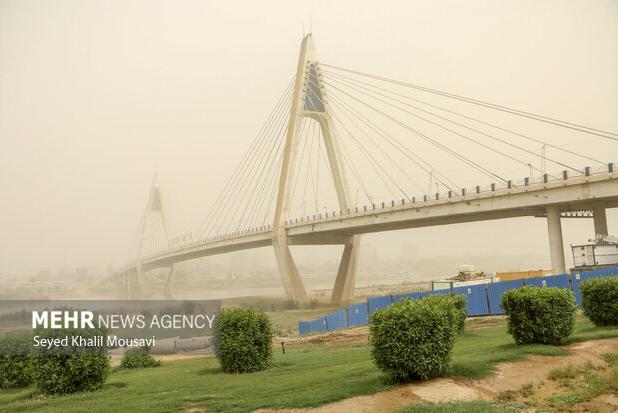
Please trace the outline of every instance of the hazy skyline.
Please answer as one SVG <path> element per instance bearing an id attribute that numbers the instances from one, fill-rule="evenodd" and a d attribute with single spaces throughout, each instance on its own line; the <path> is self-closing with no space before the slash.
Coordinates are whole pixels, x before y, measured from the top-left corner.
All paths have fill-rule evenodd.
<path id="1" fill-rule="evenodd" d="M 341 2 L 71 1 L 0 0 L 0 222 L 0 274 L 29 276 L 39 269 L 124 263 L 154 172 L 159 173 L 172 235 L 195 229 L 207 214 L 217 196 L 295 70 L 299 43 L 310 22 L 320 61 L 433 87 L 611 131 L 618 131 L 618 1 L 453 1 Z M 524 218 L 401 231 L 366 236 L 383 259 L 400 256 L 400 243 L 416 244 L 418 256 L 439 256 L 450 250 L 460 254 L 540 253 L 549 260 L 545 219 Z M 609 161 L 618 159 L 618 145 L 589 137 L 578 141 L 569 136 L 564 143 L 574 150 L 585 149 Z M 564 220 L 564 244 L 584 242 L 593 236 L 591 220 Z M 609 232 L 616 235 L 617 212 L 608 210 Z M 513 171 L 518 178 L 526 171 Z"/>

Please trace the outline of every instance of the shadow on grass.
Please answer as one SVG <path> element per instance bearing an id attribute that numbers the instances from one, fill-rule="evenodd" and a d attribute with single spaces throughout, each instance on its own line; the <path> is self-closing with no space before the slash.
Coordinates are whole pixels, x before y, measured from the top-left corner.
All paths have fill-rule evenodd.
<path id="1" fill-rule="evenodd" d="M 3 389 L 3 392 L 7 392 L 0 395 L 0 405 L 11 402 L 25 400 L 34 399 L 40 394 L 34 386 L 29 388 L 21 389 Z"/>
<path id="2" fill-rule="evenodd" d="M 128 387 L 128 383 L 124 382 L 108 382 L 103 386 L 102 390 L 113 389 L 120 389 Z"/>
<path id="3" fill-rule="evenodd" d="M 224 374 L 224 373 L 220 366 L 215 366 L 213 367 L 208 367 L 198 370 L 196 374 L 199 375 L 207 375 Z"/>
<path id="4" fill-rule="evenodd" d="M 288 367 L 290 367 L 295 365 L 296 364 L 292 362 L 287 360 L 284 360 L 280 361 L 276 361 L 271 364 L 271 368 Z"/>

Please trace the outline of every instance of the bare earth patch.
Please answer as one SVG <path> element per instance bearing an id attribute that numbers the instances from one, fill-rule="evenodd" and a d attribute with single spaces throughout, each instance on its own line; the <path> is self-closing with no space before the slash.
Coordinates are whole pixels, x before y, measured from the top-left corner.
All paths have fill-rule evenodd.
<path id="1" fill-rule="evenodd" d="M 321 344 L 329 345 L 350 344 L 365 344 L 369 342 L 369 326 L 358 327 L 307 336 L 285 337 L 278 337 L 274 340 L 277 342 L 283 341 L 288 345 Z M 489 316 L 481 318 L 468 319 L 466 326 L 466 331 L 477 331 L 494 328 L 497 326 L 506 324 L 506 318 L 503 316 Z"/>
<path id="2" fill-rule="evenodd" d="M 165 362 L 168 361 L 185 360 L 189 359 L 206 358 L 211 358 L 215 355 L 211 353 L 207 354 L 202 354 L 198 352 L 185 352 L 187 353 L 182 353 L 167 355 L 153 355 L 153 358 L 159 361 Z M 122 356 L 118 355 L 111 355 L 111 366 L 119 366 Z"/>
<path id="3" fill-rule="evenodd" d="M 527 384 L 543 384 L 544 391 L 551 390 L 553 382 L 547 379 L 548 374 L 552 369 L 567 367 L 571 365 L 580 365 L 590 362 L 594 364 L 605 364 L 602 355 L 605 353 L 618 351 L 618 339 L 591 341 L 565 346 L 571 352 L 567 356 L 545 356 L 531 355 L 518 362 L 499 364 L 494 375 L 477 383 L 489 392 L 497 393 L 508 390 L 516 390 Z"/>
<path id="4" fill-rule="evenodd" d="M 369 326 L 361 326 L 363 327 L 352 328 L 344 330 L 339 330 L 331 332 L 302 337 L 286 338 L 278 338 L 278 340 L 285 341 L 287 345 L 321 344 L 329 345 L 350 344 L 362 343 L 366 345 L 369 341 Z"/>
<path id="5" fill-rule="evenodd" d="M 494 400 L 505 392 L 514 394 L 521 399 L 527 388 L 531 392 L 530 398 L 546 399 L 550 395 L 561 391 L 559 381 L 548 380 L 548 373 L 553 369 L 589 363 L 596 365 L 604 365 L 603 353 L 618 352 L 618 339 L 608 339 L 591 341 L 565 346 L 571 353 L 565 356 L 529 356 L 524 360 L 516 362 L 499 364 L 494 375 L 486 379 L 477 380 L 441 378 L 423 382 L 417 382 L 399 386 L 395 389 L 366 396 L 358 396 L 315 408 L 270 410 L 257 410 L 261 413 L 340 413 L 389 412 L 415 403 L 428 402 L 464 401 L 477 399 Z M 615 412 L 618 408 L 618 397 L 614 395 L 604 395 L 572 407 L 569 412 Z M 365 339 L 367 332 L 357 328 L 352 337 L 346 335 L 334 342 Z M 326 335 L 314 336 L 322 343 L 332 343 L 333 336 Z M 313 341 L 303 340 L 304 344 Z"/>

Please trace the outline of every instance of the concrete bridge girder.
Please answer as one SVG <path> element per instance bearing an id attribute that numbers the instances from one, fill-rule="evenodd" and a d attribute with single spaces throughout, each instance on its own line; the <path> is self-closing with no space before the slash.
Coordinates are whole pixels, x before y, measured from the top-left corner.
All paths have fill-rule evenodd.
<path id="1" fill-rule="evenodd" d="M 611 175 L 598 180 L 589 182 L 570 182 L 565 185 L 521 192 L 526 197 L 521 199 L 517 193 L 495 195 L 489 204 L 485 204 L 485 198 L 468 198 L 448 203 L 423 206 L 410 205 L 373 211 L 368 214 L 352 214 L 333 219 L 285 226 L 289 245 L 320 245 L 349 244 L 355 234 L 468 222 L 526 216 L 546 216 L 546 207 L 554 205 L 560 206 L 560 211 L 595 210 L 595 233 L 607 233 L 607 220 L 602 210 L 618 207 L 618 185 Z M 269 230 L 219 241 L 169 249 L 163 252 L 140 258 L 143 272 L 159 267 L 167 267 L 174 263 L 200 257 L 253 248 L 263 247 L 272 245 L 272 234 Z M 119 273 L 135 272 L 136 264 L 121 269 Z M 498 198 L 509 198 L 502 202 Z M 582 192 L 589 196 L 582 197 Z"/>

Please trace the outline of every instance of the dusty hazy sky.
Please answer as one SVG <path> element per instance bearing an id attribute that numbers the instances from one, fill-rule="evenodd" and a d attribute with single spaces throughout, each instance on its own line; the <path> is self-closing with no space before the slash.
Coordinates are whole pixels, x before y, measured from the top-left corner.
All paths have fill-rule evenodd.
<path id="1" fill-rule="evenodd" d="M 311 19 L 319 60 L 484 99 L 614 131 L 618 130 L 618 1 L 336 1 L 164 1 L 0 0 L 0 275 L 30 275 L 39 269 L 121 262 L 125 256 L 155 170 L 160 174 L 173 232 L 187 231 L 198 225 L 295 69 L 299 42 Z M 367 236 L 384 258 L 400 241 L 417 246 L 420 256 L 447 251 L 493 253 L 539 251 L 547 258 L 546 231 L 544 220 L 521 219 Z M 565 242 L 582 242 L 592 235 L 592 221 L 564 222 Z M 593 151 L 618 160 L 618 149 L 588 138 Z M 610 211 L 610 232 L 614 233 L 617 215 Z M 516 232 L 526 236 L 504 236 Z"/>

